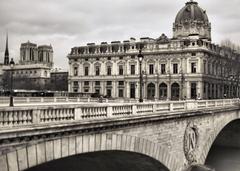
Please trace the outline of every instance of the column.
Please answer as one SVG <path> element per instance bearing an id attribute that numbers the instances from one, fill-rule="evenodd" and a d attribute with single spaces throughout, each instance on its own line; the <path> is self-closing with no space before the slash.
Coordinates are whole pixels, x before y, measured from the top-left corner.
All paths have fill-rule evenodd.
<path id="1" fill-rule="evenodd" d="M 186 83 L 186 95 L 187 99 L 191 99 L 191 89 L 190 82 L 188 80 Z"/>
<path id="2" fill-rule="evenodd" d="M 138 82 L 135 83 L 135 87 L 136 91 L 135 89 L 135 95 L 136 99 L 139 99 L 140 97 L 140 83 Z"/>
<path id="3" fill-rule="evenodd" d="M 168 83 L 167 86 L 168 84 L 167 91 L 168 96 L 167 99 L 170 100 L 171 100 L 171 85 L 169 81 Z"/>
<path id="4" fill-rule="evenodd" d="M 73 92 L 73 89 L 71 85 L 72 85 L 70 81 L 68 81 L 68 90 L 69 92 Z"/>
<path id="5" fill-rule="evenodd" d="M 197 67 L 197 73 L 203 73 L 203 67 L 202 69 L 203 64 L 203 60 L 200 58 L 198 58 Z"/>
<path id="6" fill-rule="evenodd" d="M 204 86 L 206 86 L 205 91 L 205 95 L 206 99 L 209 99 L 209 93 L 208 95 L 209 91 L 209 85 L 206 81 L 206 85 Z"/>
<path id="7" fill-rule="evenodd" d="M 118 93 L 117 89 L 118 91 L 117 85 L 118 85 L 116 80 L 115 79 L 112 83 L 112 96 L 113 98 L 117 98 L 118 96 L 118 94 L 117 91 Z"/>
<path id="8" fill-rule="evenodd" d="M 204 89 L 203 85 L 204 86 L 202 81 L 199 81 L 197 84 L 197 95 L 198 99 L 200 96 L 200 99 L 203 99 L 204 98 L 203 93 L 203 87 Z"/>
<path id="9" fill-rule="evenodd" d="M 130 98 L 130 84 L 129 86 L 130 83 L 129 82 L 125 82 L 126 84 L 124 92 L 125 96 L 125 98 Z"/>

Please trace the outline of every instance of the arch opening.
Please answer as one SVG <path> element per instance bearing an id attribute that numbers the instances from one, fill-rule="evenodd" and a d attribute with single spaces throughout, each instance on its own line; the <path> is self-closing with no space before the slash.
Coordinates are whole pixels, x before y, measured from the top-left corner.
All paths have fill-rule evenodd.
<path id="1" fill-rule="evenodd" d="M 240 119 L 231 122 L 224 127 L 218 135 L 211 147 L 206 159 L 205 164 L 210 167 L 215 169 L 217 171 L 235 171 L 240 170 L 240 138 L 239 134 L 240 130 Z"/>
<path id="2" fill-rule="evenodd" d="M 154 99 L 155 97 L 155 84 L 153 83 L 149 83 L 147 87 L 147 98 L 150 99 Z"/>
<path id="3" fill-rule="evenodd" d="M 168 95 L 167 92 L 167 88 L 168 90 L 167 84 L 163 83 L 162 82 L 159 86 L 159 99 L 162 100 L 166 100 Z"/>
<path id="4" fill-rule="evenodd" d="M 63 171 L 69 170 L 74 171 L 113 171 L 111 170 L 117 171 L 121 171 L 125 170 L 132 171 L 146 171 L 144 170 L 153 171 L 170 171 L 164 165 L 155 159 L 145 155 L 139 153 L 124 151 L 111 150 L 113 151 L 102 151 L 85 153 L 67 157 L 55 160 L 27 169 L 26 171 L 50 171 L 54 170 Z"/>
<path id="5" fill-rule="evenodd" d="M 180 87 L 178 83 L 173 83 L 171 86 L 171 99 L 174 100 L 179 100 L 180 94 Z"/>

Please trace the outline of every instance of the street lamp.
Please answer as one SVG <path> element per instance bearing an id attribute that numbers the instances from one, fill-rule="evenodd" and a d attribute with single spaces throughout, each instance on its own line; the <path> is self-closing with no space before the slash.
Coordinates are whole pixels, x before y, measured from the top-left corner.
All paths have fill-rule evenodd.
<path id="1" fill-rule="evenodd" d="M 10 102 L 9 106 L 11 107 L 15 106 L 13 104 L 13 68 L 15 63 L 14 62 L 12 57 L 10 63 L 11 72 L 11 76 L 10 80 L 11 78 L 10 83 Z"/>
<path id="2" fill-rule="evenodd" d="M 140 77 L 139 76 L 140 82 L 140 95 L 139 102 L 142 103 L 143 101 L 143 93 L 142 89 L 143 85 L 143 81 L 142 66 L 142 62 L 144 57 L 141 52 L 143 51 L 139 50 L 138 58 L 139 62 L 139 67 L 140 65 L 139 69 Z"/>

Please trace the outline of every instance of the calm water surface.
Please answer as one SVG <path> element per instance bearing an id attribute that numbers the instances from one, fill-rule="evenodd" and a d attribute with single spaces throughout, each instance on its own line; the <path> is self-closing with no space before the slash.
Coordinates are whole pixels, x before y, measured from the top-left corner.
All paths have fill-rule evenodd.
<path id="1" fill-rule="evenodd" d="M 240 171 L 240 149 L 236 148 L 223 147 L 219 146 L 214 146 L 211 150 L 209 156 L 208 156 L 206 164 L 212 168 L 215 168 L 216 171 Z"/>

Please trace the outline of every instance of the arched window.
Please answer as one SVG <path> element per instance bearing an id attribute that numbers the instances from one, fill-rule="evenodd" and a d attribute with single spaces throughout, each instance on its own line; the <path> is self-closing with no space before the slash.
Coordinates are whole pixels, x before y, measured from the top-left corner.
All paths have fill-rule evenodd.
<path id="1" fill-rule="evenodd" d="M 153 83 L 149 83 L 147 87 L 147 98 L 150 99 L 154 99 L 155 97 L 155 84 Z"/>
<path id="2" fill-rule="evenodd" d="M 165 83 L 161 83 L 159 86 L 159 99 L 163 100 L 167 99 L 167 85 Z"/>
<path id="3" fill-rule="evenodd" d="M 73 73 L 74 71 L 74 76 L 78 76 L 78 66 L 74 66 Z"/>

